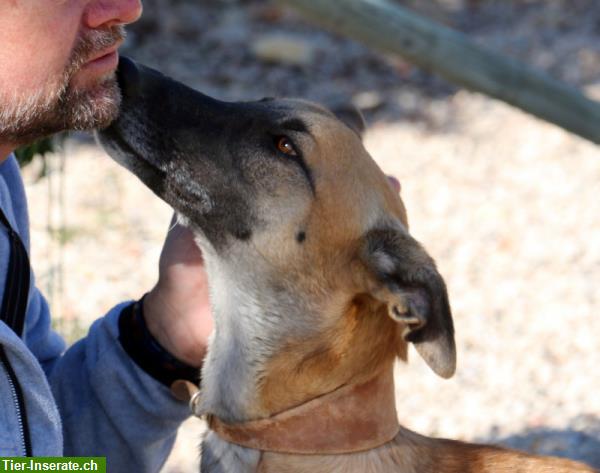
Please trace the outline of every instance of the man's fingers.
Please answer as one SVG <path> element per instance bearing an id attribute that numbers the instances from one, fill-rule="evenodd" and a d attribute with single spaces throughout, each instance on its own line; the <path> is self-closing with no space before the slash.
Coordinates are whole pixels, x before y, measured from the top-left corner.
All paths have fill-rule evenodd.
<path id="1" fill-rule="evenodd" d="M 168 232 L 163 247 L 160 258 L 160 267 L 164 272 L 169 267 L 176 264 L 184 264 L 188 266 L 199 266 L 203 265 L 203 259 L 202 254 L 196 243 L 192 232 L 188 228 L 177 223 L 177 218 L 175 214 L 171 220 Z"/>

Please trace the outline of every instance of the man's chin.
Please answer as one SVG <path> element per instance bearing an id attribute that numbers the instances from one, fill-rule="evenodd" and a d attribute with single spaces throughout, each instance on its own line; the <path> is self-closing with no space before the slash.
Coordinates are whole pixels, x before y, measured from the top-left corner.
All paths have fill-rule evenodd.
<path id="1" fill-rule="evenodd" d="M 66 95 L 63 105 L 65 112 L 65 129 L 86 130 L 90 130 L 98 128 L 105 128 L 118 117 L 121 100 L 121 93 L 114 73 L 109 75 L 101 81 L 90 87 L 79 89 L 72 88 Z"/>
<path id="2" fill-rule="evenodd" d="M 75 87 L 72 82 L 56 99 L 51 105 L 42 103 L 36 106 L 22 107 L 26 113 L 12 117 L 8 116 L 6 125 L 0 123 L 0 142 L 23 144 L 27 144 L 49 135 L 70 130 L 89 130 L 106 128 L 118 116 L 121 100 L 121 94 L 114 72 L 93 84 L 83 88 Z"/>

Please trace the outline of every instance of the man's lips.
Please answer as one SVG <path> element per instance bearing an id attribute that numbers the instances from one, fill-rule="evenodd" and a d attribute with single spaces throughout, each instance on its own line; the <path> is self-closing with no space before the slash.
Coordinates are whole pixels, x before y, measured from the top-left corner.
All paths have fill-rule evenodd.
<path id="1" fill-rule="evenodd" d="M 122 45 L 123 41 L 124 40 L 117 40 L 113 45 L 100 51 L 98 51 L 93 55 L 89 58 L 86 64 L 93 62 L 96 60 L 100 59 L 105 56 L 109 55 L 117 51 L 120 46 Z"/>
<path id="2" fill-rule="evenodd" d="M 123 41 L 118 41 L 112 46 L 96 53 L 82 66 L 81 70 L 91 71 L 99 73 L 107 72 L 117 69 L 119 57 L 118 50 Z"/>

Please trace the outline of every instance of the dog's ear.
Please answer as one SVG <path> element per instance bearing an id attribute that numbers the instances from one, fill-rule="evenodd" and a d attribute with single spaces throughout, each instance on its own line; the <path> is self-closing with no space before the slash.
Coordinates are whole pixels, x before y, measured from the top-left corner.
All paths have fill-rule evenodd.
<path id="1" fill-rule="evenodd" d="M 453 324 L 446 286 L 433 260 L 419 243 L 402 227 L 371 230 L 365 237 L 361 258 L 367 269 L 369 284 L 368 290 L 375 299 L 386 304 L 389 316 L 401 325 L 403 339 L 414 344 L 418 352 L 434 372 L 443 378 L 449 378 L 454 374 L 456 366 L 456 353 Z"/>
<path id="2" fill-rule="evenodd" d="M 366 129 L 366 123 L 362 114 L 355 106 L 350 103 L 331 103 L 329 106 L 330 110 L 335 114 L 337 118 L 362 137 L 362 136 Z"/>

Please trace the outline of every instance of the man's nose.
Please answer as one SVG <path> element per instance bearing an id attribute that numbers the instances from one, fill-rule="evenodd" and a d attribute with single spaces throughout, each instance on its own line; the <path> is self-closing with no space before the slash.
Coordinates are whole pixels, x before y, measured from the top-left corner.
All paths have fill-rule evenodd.
<path id="1" fill-rule="evenodd" d="M 85 26 L 91 29 L 95 29 L 101 27 L 108 27 L 120 24 L 126 24 L 134 22 L 141 16 L 142 10 L 141 0 L 91 0 L 86 9 L 84 16 L 84 22 Z"/>

